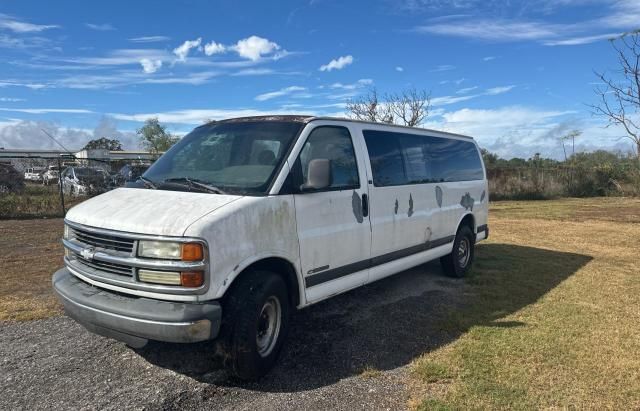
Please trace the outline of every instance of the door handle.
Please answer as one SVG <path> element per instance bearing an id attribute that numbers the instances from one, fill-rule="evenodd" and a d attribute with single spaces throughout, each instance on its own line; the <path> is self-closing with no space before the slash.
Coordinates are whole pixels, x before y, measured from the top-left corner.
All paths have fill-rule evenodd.
<path id="1" fill-rule="evenodd" d="M 362 211 L 363 217 L 368 217 L 369 211 L 369 207 L 368 196 L 367 194 L 363 194 L 362 197 Z"/>

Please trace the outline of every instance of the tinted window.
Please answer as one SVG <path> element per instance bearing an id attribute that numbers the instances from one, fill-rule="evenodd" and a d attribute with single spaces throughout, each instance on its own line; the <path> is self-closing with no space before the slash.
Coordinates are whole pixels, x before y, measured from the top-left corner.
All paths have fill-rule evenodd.
<path id="1" fill-rule="evenodd" d="M 311 160 L 316 159 L 326 159 L 330 160 L 332 177 L 331 189 L 342 189 L 359 187 L 359 179 L 355 154 L 350 135 L 348 130 L 344 127 L 322 126 L 314 129 L 310 134 L 301 151 L 299 159 L 299 163 L 301 167 L 302 179 L 304 185 L 307 181 L 308 165 Z"/>
<path id="2" fill-rule="evenodd" d="M 407 179 L 398 137 L 398 133 L 392 133 L 380 131 L 367 130 L 363 132 L 365 139 L 371 163 L 373 174 L 374 186 L 385 186 L 407 184 Z"/>
<path id="3" fill-rule="evenodd" d="M 383 186 L 437 182 L 480 180 L 484 177 L 482 166 L 475 144 L 468 141 L 383 131 L 367 130 L 363 132 L 370 158 L 375 186 Z"/>
<path id="4" fill-rule="evenodd" d="M 443 138 L 429 137 L 429 161 L 431 165 L 432 177 L 434 181 L 439 182 L 482 180 L 484 176 L 481 162 L 476 146 L 472 142 Z"/>

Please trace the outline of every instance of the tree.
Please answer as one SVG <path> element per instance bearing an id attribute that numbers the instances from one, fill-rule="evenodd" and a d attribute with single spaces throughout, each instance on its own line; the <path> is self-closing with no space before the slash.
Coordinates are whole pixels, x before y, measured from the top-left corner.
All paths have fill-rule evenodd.
<path id="1" fill-rule="evenodd" d="M 361 120 L 394 124 L 395 123 L 408 126 L 419 126 L 429 114 L 430 106 L 430 94 L 423 90 L 420 91 L 414 88 L 405 90 L 399 93 L 385 94 L 381 102 L 376 89 L 372 88 L 367 94 L 357 99 L 348 101 L 346 108 L 349 116 L 356 119 Z"/>
<path id="2" fill-rule="evenodd" d="M 603 84 L 594 91 L 600 99 L 600 104 L 591 106 L 596 114 L 604 116 L 608 119 L 608 125 L 619 125 L 623 127 L 626 133 L 625 137 L 629 138 L 634 143 L 638 160 L 640 160 L 640 31 L 635 31 L 611 40 L 611 44 L 617 55 L 618 65 L 617 76 L 611 76 L 604 73 L 595 73 Z"/>
<path id="3" fill-rule="evenodd" d="M 117 139 L 109 139 L 105 137 L 100 137 L 102 138 L 90 140 L 84 147 L 83 150 L 88 150 L 101 149 L 113 151 L 123 151 L 121 142 Z"/>
<path id="4" fill-rule="evenodd" d="M 141 145 L 147 150 L 152 153 L 158 153 L 166 151 L 179 140 L 179 137 L 173 135 L 166 130 L 166 126 L 162 125 L 157 118 L 151 118 L 146 120 L 144 126 L 137 130 L 136 132 L 140 140 Z"/>

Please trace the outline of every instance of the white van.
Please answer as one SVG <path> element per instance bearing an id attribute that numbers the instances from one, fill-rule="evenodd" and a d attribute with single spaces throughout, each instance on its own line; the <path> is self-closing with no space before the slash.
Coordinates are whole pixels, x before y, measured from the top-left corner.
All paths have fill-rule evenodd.
<path id="1" fill-rule="evenodd" d="M 462 278 L 473 262 L 475 242 L 487 238 L 488 186 L 478 145 L 469 137 L 416 128 L 321 117 L 277 116 L 243 118 L 214 122 L 199 127 L 184 137 L 144 173 L 136 187 L 120 188 L 81 203 L 67 213 L 64 233 L 65 267 L 54 274 L 52 283 L 68 314 L 94 333 L 116 338 L 138 348 L 153 340 L 185 343 L 217 339 L 217 349 L 232 374 L 243 379 L 255 379 L 265 374 L 274 365 L 288 330 L 290 312 L 439 257 L 447 274 Z"/>

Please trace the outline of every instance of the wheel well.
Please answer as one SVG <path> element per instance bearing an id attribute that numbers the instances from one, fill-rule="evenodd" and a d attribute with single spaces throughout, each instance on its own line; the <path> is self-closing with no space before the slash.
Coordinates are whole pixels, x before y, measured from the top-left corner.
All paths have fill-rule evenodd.
<path id="1" fill-rule="evenodd" d="M 239 283 L 239 279 L 254 271 L 258 270 L 269 271 L 281 276 L 287 285 L 291 303 L 295 308 L 300 304 L 300 297 L 299 284 L 294 266 L 288 261 L 284 259 L 276 257 L 272 257 L 257 261 L 245 268 L 234 280 L 230 288 Z M 230 290 L 227 290 L 227 295 Z"/>
<path id="2" fill-rule="evenodd" d="M 475 233 L 475 220 L 473 215 L 472 214 L 468 214 L 464 216 L 464 217 L 461 221 L 458 228 L 459 228 L 465 225 L 469 227 L 471 229 L 472 233 Z"/>

